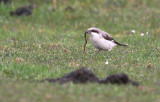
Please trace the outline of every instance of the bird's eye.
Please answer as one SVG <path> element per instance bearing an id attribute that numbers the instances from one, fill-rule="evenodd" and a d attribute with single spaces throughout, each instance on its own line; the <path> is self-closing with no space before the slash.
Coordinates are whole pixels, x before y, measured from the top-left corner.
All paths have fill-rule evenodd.
<path id="1" fill-rule="evenodd" d="M 98 31 L 94 30 L 91 31 L 97 33 L 98 33 Z"/>

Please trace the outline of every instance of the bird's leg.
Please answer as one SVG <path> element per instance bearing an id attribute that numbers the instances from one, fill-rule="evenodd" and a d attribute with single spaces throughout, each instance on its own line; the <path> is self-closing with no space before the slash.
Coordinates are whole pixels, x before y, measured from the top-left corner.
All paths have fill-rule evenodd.
<path id="1" fill-rule="evenodd" d="M 97 50 L 99 51 L 95 54 L 97 55 L 100 51 L 100 49 Z"/>
<path id="2" fill-rule="evenodd" d="M 108 52 L 107 51 L 107 55 L 106 59 L 109 60 Z"/>
<path id="3" fill-rule="evenodd" d="M 110 59 L 112 55 L 111 51 L 108 51 L 107 53 L 107 57 L 106 57 L 108 61 Z"/>
<path id="4" fill-rule="evenodd" d="M 110 59 L 112 55 L 112 54 L 111 50 L 110 53 Z"/>

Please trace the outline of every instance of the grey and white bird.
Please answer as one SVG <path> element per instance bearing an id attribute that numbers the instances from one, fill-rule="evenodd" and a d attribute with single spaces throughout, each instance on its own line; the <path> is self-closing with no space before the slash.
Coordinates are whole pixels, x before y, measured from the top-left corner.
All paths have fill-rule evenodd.
<path id="1" fill-rule="evenodd" d="M 124 44 L 121 44 L 113 39 L 108 33 L 97 28 L 93 27 L 91 28 L 89 28 L 85 33 L 85 35 L 88 34 L 90 35 L 90 40 L 93 46 L 98 49 L 98 53 L 100 50 L 108 51 L 111 51 L 114 47 L 118 45 L 119 46 L 128 46 Z"/>

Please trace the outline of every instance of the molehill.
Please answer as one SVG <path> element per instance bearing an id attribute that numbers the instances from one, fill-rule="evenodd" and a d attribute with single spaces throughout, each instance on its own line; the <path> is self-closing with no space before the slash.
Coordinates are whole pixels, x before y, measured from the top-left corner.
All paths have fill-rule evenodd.
<path id="1" fill-rule="evenodd" d="M 79 69 L 74 71 L 59 78 L 51 79 L 47 78 L 49 79 L 45 79 L 41 81 L 43 82 L 48 81 L 48 82 L 53 83 L 57 83 L 64 84 L 70 82 L 72 82 L 76 84 L 77 83 L 85 83 L 89 82 L 93 83 L 106 84 L 119 84 L 117 85 L 124 84 L 131 84 L 135 86 L 138 86 L 139 84 L 139 83 L 130 79 L 129 78 L 126 74 L 120 73 L 112 74 L 108 76 L 104 79 L 100 80 L 94 73 L 86 68 L 83 67 Z"/>

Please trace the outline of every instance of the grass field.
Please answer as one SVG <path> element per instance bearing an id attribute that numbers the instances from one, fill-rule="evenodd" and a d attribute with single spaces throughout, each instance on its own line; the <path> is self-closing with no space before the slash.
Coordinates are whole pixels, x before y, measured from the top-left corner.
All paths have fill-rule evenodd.
<path id="1" fill-rule="evenodd" d="M 160 24 L 160 11 L 159 7 L 160 1 L 158 0 L 111 0 L 76 0 L 57 0 L 57 8 L 55 8 L 51 0 L 13 0 L 13 3 L 5 5 L 0 3 L 0 102 L 64 102 L 130 102 L 128 101 L 137 102 L 156 102 L 160 101 Z M 139 82 L 141 86 L 137 87 L 129 85 L 104 85 L 88 83 L 89 84 L 76 84 L 70 83 L 62 85 L 46 83 L 36 83 L 35 81 L 39 81 L 46 78 L 56 78 L 82 67 L 86 67 L 94 72 L 98 77 L 103 78 L 114 73 L 126 73 L 130 78 Z M 127 47 L 115 47 L 112 52 L 105 52 L 103 51 L 96 55 L 97 50 L 92 46 L 90 42 L 87 44 L 86 53 L 83 55 L 84 33 L 89 27 L 96 27 L 108 32 L 116 41 L 130 45 Z M 15 16 L 10 16 L 9 12 L 14 10 L 20 6 L 26 5 L 34 2 L 36 6 L 31 16 L 23 16 L 19 17 Z M 131 30 L 136 30 L 135 34 L 131 34 Z M 108 59 L 108 65 L 104 64 Z M 144 32 L 144 36 L 140 35 Z"/>

